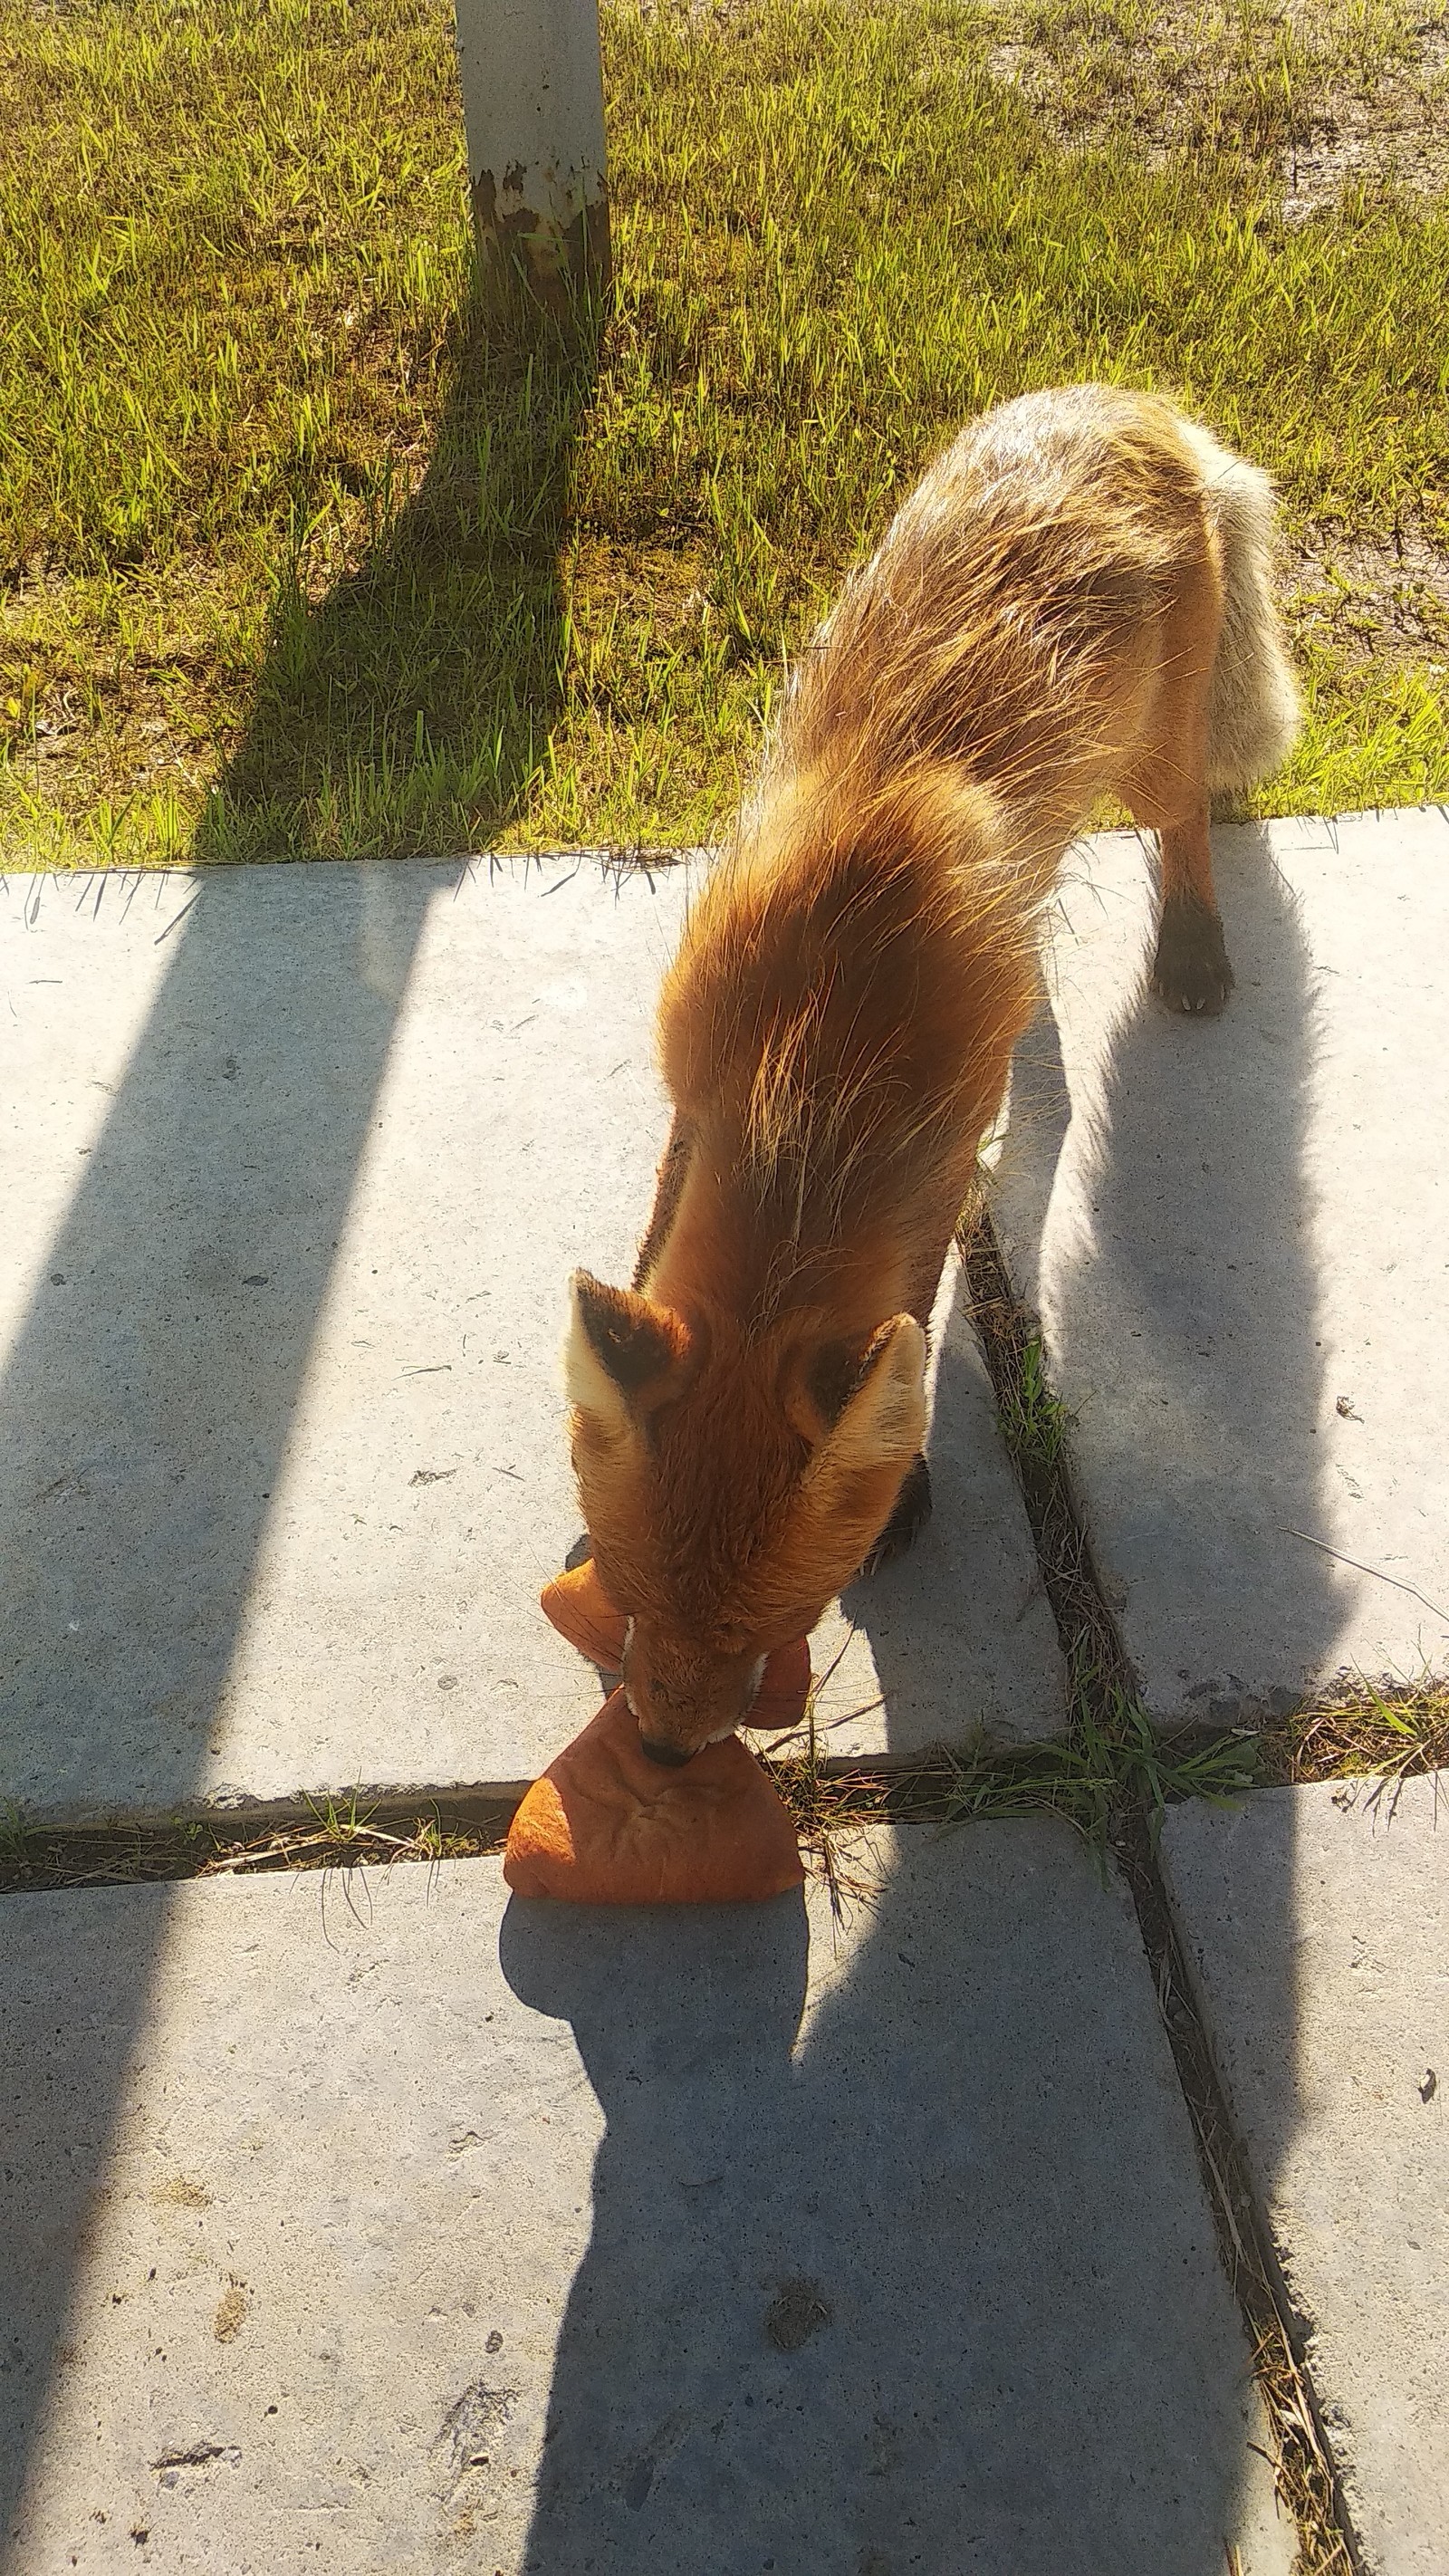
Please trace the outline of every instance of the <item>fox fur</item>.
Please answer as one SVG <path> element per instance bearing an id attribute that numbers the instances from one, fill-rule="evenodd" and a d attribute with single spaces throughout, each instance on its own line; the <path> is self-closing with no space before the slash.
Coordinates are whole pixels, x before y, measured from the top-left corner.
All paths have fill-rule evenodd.
<path id="1" fill-rule="evenodd" d="M 925 1515 L 926 1328 L 941 1272 L 1018 1039 L 1034 1010 L 1036 921 L 1070 842 L 1101 797 L 1115 796 L 1160 837 L 1163 901 L 1154 982 L 1174 1008 L 1218 1009 L 1232 984 L 1212 883 L 1207 799 L 1270 769 L 1292 740 L 1297 702 L 1270 591 L 1273 501 L 1267 480 L 1162 399 L 1087 385 L 1027 397 L 981 417 L 931 466 L 800 662 L 760 781 L 696 905 L 661 996 L 657 1047 L 675 1119 L 633 1288 L 575 1276 L 567 1364 L 575 1468 L 598 1573 L 628 1623 L 624 1677 L 646 1749 L 675 1762 L 746 1720 L 765 1654 L 811 1628 L 836 1590 Z"/>

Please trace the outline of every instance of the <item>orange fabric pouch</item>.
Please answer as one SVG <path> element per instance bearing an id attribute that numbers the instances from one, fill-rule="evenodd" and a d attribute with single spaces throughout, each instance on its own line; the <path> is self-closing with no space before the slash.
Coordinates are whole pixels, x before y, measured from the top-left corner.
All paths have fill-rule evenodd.
<path id="1" fill-rule="evenodd" d="M 803 1874 L 794 1827 L 770 1781 L 737 1736 L 705 1747 L 679 1770 L 662 1769 L 645 1754 L 621 1687 L 528 1791 L 513 1820 L 505 1852 L 504 1879 L 519 1894 L 597 1903 L 714 1902 L 771 1897 L 801 1883 Z M 547 1585 L 541 1606 L 560 1633 L 608 1672 L 619 1668 L 626 1624 L 609 1601 L 590 1562 Z M 808 1642 L 803 1638 L 770 1657 L 751 1719 L 765 1731 L 790 1727 L 802 1713 L 811 1675 Z"/>

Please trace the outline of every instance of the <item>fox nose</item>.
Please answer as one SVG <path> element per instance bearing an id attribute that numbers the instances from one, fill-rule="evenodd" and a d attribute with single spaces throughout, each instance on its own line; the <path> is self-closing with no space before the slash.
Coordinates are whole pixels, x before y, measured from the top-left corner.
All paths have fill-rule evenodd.
<path id="1" fill-rule="evenodd" d="M 692 1752 L 670 1742 L 645 1736 L 641 1733 L 640 1740 L 642 1752 L 656 1764 L 667 1767 L 682 1767 L 693 1758 Z"/>

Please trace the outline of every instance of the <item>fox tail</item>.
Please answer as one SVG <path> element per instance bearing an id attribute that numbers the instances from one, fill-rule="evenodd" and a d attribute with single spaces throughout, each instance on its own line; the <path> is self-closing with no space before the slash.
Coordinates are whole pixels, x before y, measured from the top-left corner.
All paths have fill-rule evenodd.
<path id="1" fill-rule="evenodd" d="M 1272 486 L 1262 472 L 1227 450 L 1196 424 L 1184 424 L 1202 477 L 1220 543 L 1225 589 L 1225 616 L 1211 683 L 1207 786 L 1222 790 L 1243 789 L 1276 767 L 1292 745 L 1299 725 L 1299 699 L 1272 590 L 1276 513 Z"/>

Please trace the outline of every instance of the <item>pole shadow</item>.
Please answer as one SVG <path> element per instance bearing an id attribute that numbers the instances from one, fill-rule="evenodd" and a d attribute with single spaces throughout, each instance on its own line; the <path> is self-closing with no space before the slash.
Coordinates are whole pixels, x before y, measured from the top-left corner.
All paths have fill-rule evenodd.
<path id="1" fill-rule="evenodd" d="M 574 448 L 596 379 L 601 310 L 582 299 L 568 317 L 505 334 L 477 289 L 454 325 L 447 391 L 435 446 L 419 486 L 398 505 L 388 476 L 369 488 L 364 559 L 313 596 L 313 572 L 339 538 L 324 522 L 299 527 L 277 587 L 265 655 L 243 731 L 197 824 L 193 854 L 198 863 L 302 857 L 383 857 L 482 849 L 524 809 L 561 702 L 566 606 L 560 573 Z"/>
<path id="2" fill-rule="evenodd" d="M 433 875 L 372 878 L 352 867 L 327 872 L 324 910 L 300 871 L 205 877 L 174 934 L 176 950 L 7 1363 L 0 1400 L 0 1550 L 7 1570 L 0 1619 L 7 1710 L 0 1795 L 24 1809 L 166 1816 L 201 1793 L 229 1664 Z M 32 2043 L 6 2072 L 6 2157 L 38 2188 L 13 2202 L 7 2222 L 4 2360 L 0 2367 L 0 2532 L 9 2531 L 65 2334 L 70 2285 L 106 2177 L 118 2088 L 145 2028 L 163 1924 L 153 1945 L 138 1947 L 118 1981 L 125 1999 L 100 2034 L 39 2009 Z M 74 905 L 75 880 L 39 880 L 31 904 Z"/>
<path id="3" fill-rule="evenodd" d="M 171 931 L 175 951 L 3 1371 L 0 1654 L 6 1697 L 0 1804 L 77 1815 L 169 1814 L 193 1804 L 209 1779 L 226 1681 L 309 1353 L 436 872 L 203 868 L 193 901 Z M 464 842 L 516 812 L 556 708 L 562 612 L 556 557 L 575 427 L 592 385 L 592 335 L 499 356 L 472 307 L 459 319 L 453 383 L 436 451 L 417 494 L 394 516 L 382 507 L 369 559 L 313 605 L 297 582 L 280 595 L 248 722 L 195 836 L 198 863 L 416 848 L 441 814 Z M 92 2215 L 105 2191 L 120 2085 L 145 2032 L 166 1918 L 157 1908 L 154 1935 L 117 1969 L 118 2002 L 98 2035 L 36 2007 L 32 2042 L 6 2074 L 5 2146 L 24 2182 L 8 2210 L 0 2341 L 0 2565 L 44 2422 Z M 145 880 L 35 880 L 26 904 L 133 901 Z"/>

